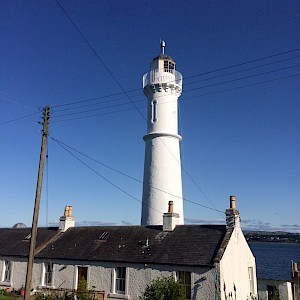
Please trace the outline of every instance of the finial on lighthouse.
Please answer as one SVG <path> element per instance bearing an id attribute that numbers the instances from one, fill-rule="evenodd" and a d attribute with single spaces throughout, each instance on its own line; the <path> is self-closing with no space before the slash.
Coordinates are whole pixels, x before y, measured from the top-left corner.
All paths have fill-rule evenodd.
<path id="1" fill-rule="evenodd" d="M 165 41 L 161 39 L 161 48 L 162 54 L 165 54 L 164 50 L 166 45 Z"/>

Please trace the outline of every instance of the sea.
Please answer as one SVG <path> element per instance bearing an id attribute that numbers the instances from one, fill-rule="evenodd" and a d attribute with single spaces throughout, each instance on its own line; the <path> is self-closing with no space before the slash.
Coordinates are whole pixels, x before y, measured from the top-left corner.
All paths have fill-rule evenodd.
<path id="1" fill-rule="evenodd" d="M 249 245 L 256 259 L 257 277 L 259 278 L 279 280 L 291 280 L 292 261 L 298 262 L 298 269 L 300 269 L 300 243 L 292 243 L 258 242 L 248 242 Z"/>

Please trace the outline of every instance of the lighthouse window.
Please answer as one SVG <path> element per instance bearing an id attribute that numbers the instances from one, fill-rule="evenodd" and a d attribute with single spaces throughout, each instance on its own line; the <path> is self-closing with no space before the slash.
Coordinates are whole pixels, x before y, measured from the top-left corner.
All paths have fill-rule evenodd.
<path id="1" fill-rule="evenodd" d="M 166 59 L 164 62 L 164 72 L 168 72 L 169 70 L 169 63 Z"/>
<path id="2" fill-rule="evenodd" d="M 154 100 L 152 102 L 152 121 L 153 123 L 157 121 L 157 102 L 158 101 Z"/>
<path id="3" fill-rule="evenodd" d="M 175 66 L 174 62 L 166 60 L 164 62 L 164 72 L 168 72 L 172 73 L 173 69 L 174 71 Z"/>
<path id="4" fill-rule="evenodd" d="M 173 64 L 175 63 L 169 62 L 169 68 L 170 70 L 174 70 L 175 65 Z"/>

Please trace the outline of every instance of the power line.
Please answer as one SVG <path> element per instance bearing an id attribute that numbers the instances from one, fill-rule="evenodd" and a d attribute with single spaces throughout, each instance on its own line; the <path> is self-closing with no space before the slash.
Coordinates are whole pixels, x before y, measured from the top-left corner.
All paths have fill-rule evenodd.
<path id="1" fill-rule="evenodd" d="M 50 138 L 63 148 L 69 153 L 76 158 L 82 162 L 82 161 L 75 156 L 72 152 L 67 150 L 66 148 L 68 148 L 93 161 L 101 165 L 106 168 L 111 170 L 121 175 L 139 183 L 143 184 L 143 181 L 133 177 L 110 166 L 99 161 L 100 160 L 95 159 L 88 155 L 78 150 L 77 150 L 70 146 L 50 136 Z M 189 202 L 202 207 L 219 212 L 224 213 L 224 212 L 215 208 L 216 207 L 213 208 L 206 206 L 194 201 L 184 198 L 183 199 L 182 197 L 183 201 Z M 181 197 L 163 190 L 159 188 L 152 186 L 155 189 L 159 191 L 167 194 L 174 197 L 179 198 Z M 134 197 L 134 199 L 140 201 L 138 202 L 143 202 L 141 201 Z M 111 183 L 108 179 L 107 182 Z M 84 163 L 86 166 L 88 165 Z"/>
<path id="2" fill-rule="evenodd" d="M 180 101 L 184 101 L 192 99 L 197 98 L 203 97 L 226 92 L 243 88 L 245 88 L 262 84 L 264 84 L 273 82 L 290 78 L 295 77 L 300 75 L 300 74 L 294 74 L 269 80 L 254 83 L 235 87 L 216 91 L 203 94 L 197 95 L 190 97 L 185 97 Z M 91 115 L 85 116 L 66 119 L 53 121 L 52 123 L 54 123 L 70 121 L 81 119 L 88 119 L 94 117 L 103 116 L 118 113 L 125 112 L 136 109 L 134 108 L 127 108 L 129 109 L 117 110 L 105 113 Z M 58 117 L 62 117 L 65 115 L 59 115 L 61 116 L 56 116 L 56 119 Z M 142 109 L 142 106 L 138 108 Z M 54 118 L 55 118 L 55 117 L 51 117 Z"/>
<path id="3" fill-rule="evenodd" d="M 102 175 L 79 158 L 73 153 L 70 151 L 62 144 L 50 136 L 49 137 L 54 141 L 67 152 L 82 164 L 84 165 L 98 176 L 113 186 L 120 191 L 138 202 L 142 203 L 142 201 L 137 198 L 126 191 Z M 150 206 L 148 207 L 150 208 L 162 214 L 164 213 Z"/>
<path id="4" fill-rule="evenodd" d="M 212 84 L 200 87 L 192 88 L 194 89 L 190 89 L 187 91 L 192 91 L 194 90 L 201 89 L 218 85 L 222 84 L 229 83 L 237 81 L 251 78 L 263 75 L 272 73 L 289 69 L 293 68 L 298 67 L 300 66 L 300 64 L 296 65 L 295 65 L 278 69 L 273 70 L 264 72 L 262 73 L 251 75 L 239 78 L 234 79 Z"/>
<path id="5" fill-rule="evenodd" d="M 211 84 L 186 90 L 185 92 L 188 92 L 193 91 L 197 89 L 202 89 L 215 86 L 229 83 L 242 80 L 251 78 L 264 75 L 289 69 L 294 68 L 300 66 L 299 64 L 291 66 L 276 69 L 246 76 L 233 79 L 216 83 Z M 57 117 L 80 114 L 109 108 L 121 106 L 128 105 L 131 103 L 129 102 L 124 102 L 126 103 L 121 103 L 107 106 L 88 110 L 69 113 L 61 115 L 53 116 Z M 205 81 L 228 75 L 234 74 L 241 71 L 236 71 L 238 72 L 229 73 L 218 76 L 207 78 L 199 81 L 197 82 L 204 81 Z M 126 98 L 122 97 L 123 98 L 114 99 L 100 103 L 96 104 L 92 104 L 86 105 L 88 106 L 92 106 L 97 105 L 108 102 L 122 100 Z M 81 108 L 86 107 L 84 106 L 79 106 L 81 107 L 69 108 L 56 111 L 57 112 L 68 110 Z M 138 100 L 134 101 L 135 103 L 139 102 L 144 101 L 144 99 L 142 100 Z M 158 98 L 161 97 L 165 97 L 163 96 L 158 96 Z M 240 70 L 243 71 L 247 71 L 245 70 Z"/>
<path id="6" fill-rule="evenodd" d="M 294 59 L 299 58 L 300 56 L 296 56 L 294 57 L 288 58 L 265 64 L 252 67 L 245 69 L 235 71 L 223 74 L 218 75 L 216 76 L 210 77 L 203 79 L 187 83 L 184 84 L 187 85 L 193 84 L 199 82 L 205 81 L 222 77 L 235 74 L 252 70 L 268 66 L 282 62 Z M 184 79 L 186 79 L 185 76 Z M 193 77 L 195 77 L 194 75 Z M 191 76 L 190 78 L 192 78 Z"/>
<path id="7" fill-rule="evenodd" d="M 139 109 L 131 99 L 129 95 L 123 88 L 117 79 L 110 70 L 98 54 L 93 47 L 85 37 L 81 31 L 78 27 L 74 22 L 67 12 L 61 5 L 58 0 L 55 0 L 56 2 L 67 17 L 74 27 L 78 32 L 90 49 L 101 63 L 107 71 L 118 86 L 127 97 L 134 106 L 142 118 L 146 120 L 145 116 L 142 113 Z"/>
<path id="8" fill-rule="evenodd" d="M 80 30 L 68 14 L 60 4 L 58 0 L 55 0 L 56 2 L 65 14 L 69 20 L 84 40 L 88 46 L 108 72 L 111 76 L 115 82 L 127 97 L 136 109 L 140 116 L 148 123 L 147 119 L 146 118 L 141 111 L 136 105 L 133 101 L 129 95 L 123 88 L 117 79 L 109 69 L 101 58 L 97 53 L 90 43 L 88 41 Z M 211 201 L 202 190 L 189 173 L 181 164 L 178 160 L 170 150 L 161 138 L 159 138 L 160 142 L 164 145 L 169 152 L 181 167 L 187 175 L 196 185 L 196 186 L 209 201 L 210 203 Z"/>
<path id="9" fill-rule="evenodd" d="M 283 52 L 278 53 L 264 57 L 257 59 L 252 60 L 241 63 L 236 64 L 225 67 L 220 68 L 205 72 L 189 76 L 188 78 L 191 78 L 199 76 L 205 75 L 216 72 L 221 71 L 232 68 L 248 64 L 259 61 L 282 55 L 298 51 L 300 50 L 300 48 L 295 48 L 297 49 L 294 49 Z"/>
<path id="10" fill-rule="evenodd" d="M 189 100 L 189 99 L 201 97 L 211 95 L 218 93 L 230 91 L 237 89 L 268 83 L 289 78 L 294 77 L 300 75 L 298 74 L 293 74 L 291 75 L 277 78 L 265 81 L 258 82 L 246 85 L 230 88 L 204 94 L 198 95 L 191 97 L 185 97 L 184 100 Z M 259 76 L 263 75 L 267 73 L 272 73 L 277 71 L 281 71 L 286 68 L 277 69 L 272 71 L 269 71 L 264 73 L 256 74 L 244 77 L 222 82 L 217 83 L 209 85 L 198 87 L 185 91 L 186 93 L 192 91 L 200 89 L 204 89 L 206 88 L 224 84 L 237 81 Z M 54 116 L 51 118 L 56 118 L 85 113 L 97 111 L 109 108 L 122 106 L 130 104 L 131 103 L 121 103 L 123 104 L 118 104 L 110 106 L 102 107 L 91 110 L 71 113 Z M 127 111 L 133 110 L 136 108 L 128 108 L 130 109 L 119 110 L 105 113 L 101 114 L 97 114 L 90 116 L 86 116 L 75 118 L 67 119 L 66 121 L 73 120 L 89 118 L 95 116 L 105 115 L 110 114 Z M 144 98 L 143 100 L 139 100 L 135 101 L 135 103 L 144 101 Z M 160 104 L 165 104 L 170 102 L 164 102 Z M 58 120 L 60 121 L 55 121 L 58 122 L 64 121 L 66 120 Z M 140 109 L 143 107 L 139 107 Z M 294 67 L 296 66 L 291 66 Z"/>
<path id="11" fill-rule="evenodd" d="M 35 112 L 37 113 L 33 113 L 22 116 L 17 118 L 2 122 L 0 124 L 1 125 L 7 124 L 15 122 L 22 120 L 22 121 L 26 121 L 28 120 L 23 120 L 23 119 L 36 115 L 36 116 L 40 113 Z M 34 118 L 30 118 L 29 120 L 33 119 Z"/>
<path id="12" fill-rule="evenodd" d="M 70 121 L 81 119 L 85 119 L 95 117 L 104 116 L 117 113 L 133 110 L 135 110 L 135 108 L 127 108 L 129 109 L 117 110 L 111 112 L 101 113 L 100 113 L 87 116 L 77 117 L 66 119 L 53 121 L 52 123 L 54 123 Z M 59 117 L 63 117 L 64 115 L 60 116 Z M 138 107 L 141 109 L 142 109 L 142 107 Z M 57 117 L 59 116 L 55 116 Z"/>
<path id="13" fill-rule="evenodd" d="M 241 65 L 245 65 L 254 62 L 264 60 L 269 58 L 300 50 L 300 49 L 296 49 L 288 51 L 279 53 L 269 56 L 254 60 L 238 64 L 225 67 L 194 75 L 182 77 L 185 80 L 209 74 L 223 70 L 230 69 Z M 222 77 L 251 70 L 263 67 L 290 60 L 299 58 L 299 56 L 292 57 L 265 64 L 252 67 L 236 71 L 207 78 L 188 83 L 185 85 L 193 84 L 199 82 L 205 81 Z M 123 91 L 118 93 L 107 95 L 81 100 L 76 101 L 64 104 L 53 106 L 52 108 L 68 106 L 75 104 L 88 102 L 112 97 L 122 95 L 124 95 Z M 123 98 L 114 99 L 103 101 L 100 103 L 112 102 L 128 98 L 126 97 L 121 97 Z M 135 92 L 141 90 L 139 87 L 138 89 L 128 90 L 127 93 Z M 73 107 L 64 109 L 56 110 L 56 112 L 65 110 L 74 109 Z M 135 97 L 143 94 L 141 92 L 139 95 L 134 95 L 130 97 Z M 97 104 L 91 104 L 86 106 L 95 105 L 99 105 Z M 76 108 L 81 108 L 85 106 L 81 106 Z"/>
<path id="14" fill-rule="evenodd" d="M 78 32 L 90 49 L 105 68 L 110 75 L 118 86 L 120 88 L 136 109 L 140 116 L 148 123 L 146 118 L 139 109 L 129 95 L 123 88 L 122 86 L 117 79 L 110 70 L 101 58 L 97 53 L 93 47 L 85 37 L 81 31 L 78 27 L 74 22 L 67 12 L 61 5 L 58 0 L 55 0 L 58 5 Z M 195 181 L 187 171 L 186 169 L 181 166 L 184 171 L 188 176 L 196 185 L 206 198 L 208 199 L 208 198 L 203 192 Z M 269 58 L 280 55 L 300 50 L 298 49 L 293 49 L 295 50 L 291 50 L 278 54 L 272 55 L 267 58 Z M 159 139 L 167 149 L 172 156 L 174 157 L 177 162 L 181 165 L 180 163 L 170 150 L 168 148 L 162 139 Z M 235 66 L 239 66 L 244 64 L 253 62 L 261 60 L 266 58 L 261 58 L 263 59 L 258 59 L 244 63 L 238 64 Z M 222 68 L 217 70 L 218 71 L 223 70 L 226 68 Z M 208 74 L 207 71 L 206 74 Z"/>
<path id="15" fill-rule="evenodd" d="M 28 108 L 29 106 L 32 109 L 33 108 L 38 111 L 39 111 L 41 110 L 37 107 L 33 105 L 30 105 L 19 102 L 15 100 L 10 99 L 6 98 L 8 97 L 0 96 L 1 99 L 8 102 L 16 104 L 20 106 Z"/>

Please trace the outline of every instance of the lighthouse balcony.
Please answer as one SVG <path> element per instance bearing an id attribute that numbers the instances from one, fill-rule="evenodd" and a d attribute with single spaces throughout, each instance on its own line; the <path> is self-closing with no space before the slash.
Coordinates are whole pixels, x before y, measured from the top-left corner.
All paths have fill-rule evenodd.
<path id="1" fill-rule="evenodd" d="M 183 78 L 181 73 L 175 70 L 162 71 L 156 70 L 151 70 L 151 71 L 143 75 L 143 88 L 148 85 L 157 84 L 161 84 L 165 83 L 169 84 L 178 85 L 181 90 L 182 86 L 182 82 Z"/>

